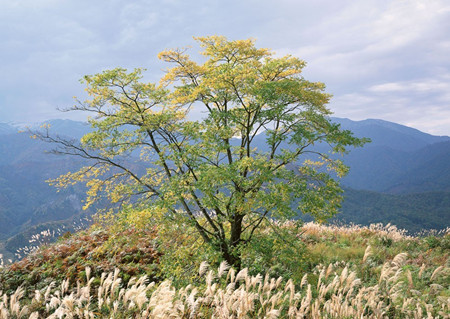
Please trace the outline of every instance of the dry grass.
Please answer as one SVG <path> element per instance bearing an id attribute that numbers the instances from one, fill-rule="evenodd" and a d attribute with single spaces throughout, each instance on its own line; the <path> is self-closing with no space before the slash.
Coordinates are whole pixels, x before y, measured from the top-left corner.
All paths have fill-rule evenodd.
<path id="1" fill-rule="evenodd" d="M 449 280 L 449 268 L 442 266 L 435 269 L 421 269 L 421 275 L 416 280 L 430 280 L 429 290 L 420 292 L 414 289 L 416 284 L 409 270 L 404 271 L 408 254 L 402 253 L 383 264 L 379 272 L 378 282 L 373 285 L 368 285 L 358 278 L 356 270 L 348 264 L 343 262 L 329 265 L 319 265 L 312 274 L 306 274 L 300 283 L 261 275 L 250 276 L 245 268 L 237 273 L 223 262 L 217 270 L 212 270 L 205 262 L 200 266 L 200 273 L 205 282 L 197 287 L 189 286 L 176 290 L 168 280 L 158 284 L 148 282 L 146 277 L 133 278 L 124 287 L 118 270 L 101 276 L 99 286 L 92 285 L 91 270 L 86 268 L 86 284 L 77 283 L 71 286 L 66 279 L 58 288 L 51 284 L 45 289 L 36 291 L 30 296 L 25 296 L 23 288 L 19 288 L 10 296 L 0 293 L 0 318 L 179 318 L 449 318 L 450 306 L 450 297 L 443 293 L 446 289 L 441 285 Z M 369 266 L 371 253 L 368 247 L 362 262 L 365 266 Z M 432 274 L 424 279 L 423 273 Z"/>
<path id="2" fill-rule="evenodd" d="M 450 273 L 448 253 L 438 249 L 433 253 L 439 256 L 439 261 L 419 263 L 412 253 L 398 253 L 398 247 L 417 247 L 415 254 L 422 249 L 417 238 L 410 237 L 393 226 L 372 225 L 368 227 L 354 226 L 327 226 L 308 222 L 300 230 L 299 236 L 307 241 L 317 238 L 312 247 L 320 247 L 323 254 L 331 254 L 325 248 L 335 249 L 344 242 L 352 244 L 358 240 L 366 245 L 344 246 L 343 251 L 356 252 L 358 257 L 342 261 L 322 262 L 303 275 L 301 280 L 295 281 L 289 278 L 271 278 L 267 275 L 251 275 L 246 268 L 237 273 L 224 262 L 215 270 L 206 263 L 201 264 L 199 273 L 201 280 L 195 284 L 177 288 L 171 281 L 149 282 L 148 277 L 120 277 L 128 274 L 123 270 L 106 270 L 102 275 L 97 266 L 86 267 L 82 273 L 84 277 L 74 277 L 49 284 L 43 280 L 34 291 L 29 286 L 9 289 L 7 294 L 0 291 L 0 318 L 208 318 L 433 318 L 450 318 Z M 391 247 L 380 254 L 380 247 L 367 246 L 368 242 L 378 243 L 377 239 L 388 239 L 399 244 L 395 249 Z M 100 233 L 89 237 L 88 242 L 98 241 L 107 235 Z M 60 256 L 66 242 L 52 246 Z M 12 265 L 9 271 L 22 271 L 27 268 Z M 125 249 L 115 241 L 117 248 L 121 251 Z M 77 246 L 66 253 L 81 250 Z M 280 226 L 292 227 L 289 222 Z M 0 283 L 0 289 L 9 287 Z M 389 255 L 388 250 L 397 252 Z M 78 242 L 76 237 L 69 240 Z M 30 258 L 28 262 L 35 266 Z"/>
<path id="3" fill-rule="evenodd" d="M 383 223 L 371 224 L 368 226 L 364 226 L 352 224 L 348 225 L 330 225 L 320 224 L 312 222 L 309 222 L 304 224 L 302 228 L 305 233 L 311 235 L 318 235 L 331 234 L 336 235 L 358 236 L 362 235 L 388 238 L 394 241 L 407 240 L 413 239 L 414 237 L 407 235 L 407 230 L 399 229 L 394 225 L 389 224 L 385 225 L 381 224 Z M 441 233 L 446 233 L 450 232 L 449 228 Z M 290 222 L 287 222 L 288 227 Z"/>

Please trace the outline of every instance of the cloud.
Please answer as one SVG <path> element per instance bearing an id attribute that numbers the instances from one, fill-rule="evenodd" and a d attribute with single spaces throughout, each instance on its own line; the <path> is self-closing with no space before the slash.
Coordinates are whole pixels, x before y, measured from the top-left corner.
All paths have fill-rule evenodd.
<path id="1" fill-rule="evenodd" d="M 428 1 L 425 10 L 422 1 L 355 1 L 349 3 L 336 11 L 329 19 L 320 22 L 314 26 L 314 33 L 307 29 L 301 32 L 307 44 L 294 48 L 290 46 L 282 51 L 288 52 L 294 50 L 297 55 L 305 58 L 311 66 L 325 76 L 332 74 L 334 78 L 360 82 L 362 76 L 375 75 L 379 76 L 386 75 L 391 76 L 401 69 L 409 67 L 414 64 L 418 72 L 424 69 L 420 64 L 430 63 L 437 56 L 443 59 L 446 48 L 440 44 L 449 40 L 444 27 L 449 25 L 449 6 L 442 1 Z"/>
<path id="2" fill-rule="evenodd" d="M 394 92 L 405 93 L 410 94 L 411 92 L 415 94 L 432 93 L 434 92 L 438 94 L 445 94 L 450 91 L 450 81 L 447 75 L 447 78 L 438 78 L 436 79 L 432 78 L 401 82 L 397 82 L 385 83 L 372 86 L 368 88 L 368 91 L 381 94 L 386 93 L 390 93 Z"/>
<path id="3" fill-rule="evenodd" d="M 377 118 L 379 114 L 383 114 L 384 119 L 410 126 L 435 134 L 447 134 L 450 123 L 450 73 L 438 76 L 435 78 L 428 78 L 405 81 L 383 83 L 370 86 L 356 93 L 344 94 L 334 99 L 333 106 L 338 114 L 354 119 Z"/>
<path id="4" fill-rule="evenodd" d="M 334 97 L 330 105 L 336 116 L 342 116 L 354 119 L 380 118 L 413 126 L 431 133 L 448 135 L 450 127 L 449 73 L 450 63 L 448 59 L 450 55 L 449 36 L 446 30 L 450 30 L 450 5 L 443 1 L 391 1 L 387 2 L 375 1 L 349 1 L 329 19 L 320 21 L 315 27 L 314 36 L 304 36 L 308 39 L 307 44 L 293 49 L 292 46 L 283 49 L 283 54 L 293 50 L 297 56 L 303 57 L 309 62 L 304 76 L 325 82 L 329 92 L 333 93 Z"/>
<path id="5" fill-rule="evenodd" d="M 450 125 L 443 120 L 448 104 L 448 82 L 450 47 L 450 4 L 445 0 L 342 1 L 322 0 L 313 1 L 283 0 L 278 1 L 260 0 L 237 1 L 201 0 L 193 2 L 177 0 L 148 1 L 140 0 L 126 2 L 117 0 L 101 1 L 16 0 L 2 2 L 0 24 L 0 121 L 37 121 L 60 116 L 55 107 L 71 106 L 73 95 L 82 96 L 84 88 L 77 82 L 83 75 L 96 73 L 108 68 L 120 66 L 128 68 L 147 67 L 146 79 L 156 81 L 166 66 L 155 58 L 162 49 L 195 45 L 192 36 L 221 34 L 233 39 L 256 37 L 258 46 L 273 48 L 279 55 L 290 54 L 300 57 L 309 63 L 303 75 L 309 80 L 326 82 L 328 91 L 335 96 L 330 106 L 337 116 L 355 116 L 359 119 L 373 117 L 404 123 L 423 123 L 418 128 L 442 134 L 450 134 Z M 190 52 L 195 56 L 199 49 Z M 430 114 L 424 120 L 423 113 Z M 436 127 L 428 123 L 439 123 Z M 407 121 L 404 114 L 410 114 Z"/>

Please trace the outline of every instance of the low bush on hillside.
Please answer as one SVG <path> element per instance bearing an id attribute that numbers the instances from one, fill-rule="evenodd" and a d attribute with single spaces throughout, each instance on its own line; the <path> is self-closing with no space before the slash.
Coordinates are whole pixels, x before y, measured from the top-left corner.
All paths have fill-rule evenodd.
<path id="1" fill-rule="evenodd" d="M 90 267 L 93 276 L 101 276 L 102 273 L 114 271 L 115 268 L 119 268 L 124 279 L 129 279 L 130 277 L 144 274 L 153 280 L 159 280 L 158 273 L 158 266 L 160 254 L 151 243 L 154 239 L 156 232 L 152 230 L 144 230 L 130 229 L 119 232 L 110 232 L 96 226 L 87 230 L 61 238 L 58 242 L 47 247 L 43 247 L 20 261 L 0 270 L 0 289 L 10 294 L 20 286 L 27 293 L 34 290 L 44 288 L 53 281 L 59 284 L 66 280 L 73 282 L 79 281 L 83 282 L 85 275 L 85 268 Z"/>
<path id="2" fill-rule="evenodd" d="M 190 285 L 176 289 L 170 281 L 164 281 L 159 284 L 149 283 L 147 276 L 131 278 L 125 286 L 118 270 L 108 273 L 102 273 L 98 287 L 92 284 L 99 278 L 91 277 L 91 269 L 87 267 L 85 285 L 78 281 L 75 286 L 65 279 L 57 288 L 52 283 L 46 288 L 36 291 L 30 296 L 25 295 L 23 288 L 19 288 L 11 295 L 0 295 L 0 318 L 39 318 L 44 316 L 50 318 L 76 317 L 83 318 L 282 318 L 423 318 L 449 317 L 449 289 L 444 286 L 448 284 L 449 268 L 442 266 L 434 268 L 408 266 L 406 253 L 400 253 L 380 267 L 374 266 L 371 247 L 368 246 L 359 266 L 343 262 L 317 266 L 312 272 L 304 275 L 300 282 L 295 282 L 291 279 L 275 278 L 259 275 L 251 276 L 246 268 L 237 273 L 223 261 L 217 270 L 210 270 L 206 263 L 202 263 L 199 273 L 202 277 L 202 282 L 196 286 Z M 375 282 L 365 280 L 359 276 L 362 268 L 367 273 L 377 274 Z"/>
<path id="3" fill-rule="evenodd" d="M 422 237 L 411 237 L 392 226 L 373 225 L 369 227 L 351 226 L 329 226 L 313 223 L 301 224 L 291 221 L 278 226 L 279 234 L 275 234 L 268 225 L 262 228 L 251 250 L 243 252 L 243 270 L 238 272 L 230 268 L 212 253 L 204 248 L 186 224 L 184 228 L 157 229 L 147 225 L 131 229 L 128 224 L 117 223 L 106 231 L 97 225 L 89 230 L 75 234 L 37 252 L 18 263 L 0 270 L 0 318 L 57 318 L 68 317 L 91 318 L 272 318 L 417 318 L 430 317 L 445 318 L 449 312 L 450 292 L 448 285 L 450 276 L 448 244 L 450 233 L 433 234 Z M 206 258 L 211 266 L 201 262 L 201 258 Z M 290 245 L 283 241 L 296 239 Z"/>

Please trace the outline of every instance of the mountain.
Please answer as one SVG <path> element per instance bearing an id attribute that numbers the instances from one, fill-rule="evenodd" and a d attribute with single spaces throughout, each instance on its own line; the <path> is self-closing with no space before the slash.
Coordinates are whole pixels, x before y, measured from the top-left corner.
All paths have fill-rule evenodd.
<path id="1" fill-rule="evenodd" d="M 400 151 L 409 152 L 418 150 L 428 145 L 441 142 L 450 141 L 450 137 L 446 136 L 436 136 L 422 132 L 416 129 L 405 126 L 395 123 L 377 119 L 370 119 L 359 121 L 354 121 L 344 118 L 337 118 L 333 117 L 332 121 L 341 125 L 342 128 L 350 130 L 358 137 L 367 137 L 371 138 L 370 146 L 373 147 L 381 146 Z"/>
<path id="2" fill-rule="evenodd" d="M 12 126 L 6 123 L 0 123 L 0 135 L 6 135 L 15 133 L 17 130 Z"/>
<path id="3" fill-rule="evenodd" d="M 344 221 L 365 224 L 377 222 L 392 223 L 412 231 L 417 231 L 423 228 L 444 228 L 449 226 L 450 214 L 450 136 L 435 136 L 398 124 L 380 120 L 353 121 L 348 119 L 332 118 L 333 121 L 354 132 L 357 137 L 370 137 L 372 142 L 345 155 L 344 160 L 351 168 L 349 175 L 342 180 L 342 184 L 345 188 L 345 199 L 341 213 L 337 218 Z M 74 219 L 80 219 L 95 212 L 95 208 L 86 214 L 81 209 L 85 189 L 80 185 L 58 192 L 45 181 L 82 166 L 83 162 L 76 158 L 56 156 L 47 154 L 54 146 L 30 138 L 30 132 L 20 133 L 16 128 L 8 124 L 0 123 L 0 254 L 11 256 L 34 232 L 49 229 L 56 232 L 60 229 L 69 229 Z M 52 120 L 46 122 L 50 127 L 51 134 L 78 139 L 90 130 L 86 123 L 67 120 Z M 265 135 L 260 133 L 255 141 L 259 148 L 264 149 Z M 32 129 L 41 127 L 35 124 Z"/>
<path id="4" fill-rule="evenodd" d="M 19 249 L 14 243 L 24 242 L 31 237 L 33 231 L 40 229 L 39 225 L 47 225 L 52 232 L 63 226 L 70 230 L 68 222 L 77 216 L 81 218 L 90 216 L 94 211 L 85 212 L 81 208 L 85 190 L 82 186 L 70 187 L 59 192 L 45 181 L 54 178 L 64 173 L 75 170 L 82 166 L 83 162 L 78 159 L 51 155 L 47 153 L 53 146 L 35 139 L 30 138 L 30 132 L 20 132 L 10 125 L 0 124 L 1 131 L 0 136 L 0 254 L 12 256 L 16 252 L 10 248 Z M 73 127 L 75 133 L 77 128 L 86 127 L 83 123 L 70 121 L 56 121 L 56 124 L 65 124 L 54 127 L 63 134 L 69 134 Z M 6 241 L 14 237 L 21 236 L 26 239 L 19 241 Z"/>
<path id="5" fill-rule="evenodd" d="M 450 141 L 446 141 L 429 145 L 411 154 L 405 164 L 405 168 L 393 180 L 390 187 L 385 190 L 390 193 L 415 193 L 427 191 L 450 191 Z"/>
<path id="6" fill-rule="evenodd" d="M 366 137 L 372 140 L 363 147 L 351 149 L 349 153 L 343 156 L 334 154 L 333 157 L 342 159 L 350 168 L 349 174 L 341 180 L 341 184 L 349 188 L 396 194 L 397 193 L 422 192 L 450 190 L 450 163 L 448 150 L 450 143 L 450 136 L 435 136 L 398 124 L 381 120 L 372 120 L 355 121 L 341 118 L 331 118 L 333 122 L 340 124 L 342 129 L 352 131 L 356 137 Z M 261 133 L 255 137 L 255 143 L 257 148 L 263 151 L 267 151 L 265 134 Z M 328 146 L 324 144 L 315 145 L 315 150 L 323 152 L 328 151 Z M 294 148 L 291 144 L 283 143 L 282 148 Z M 308 157 L 300 158 L 299 164 Z"/>
<path id="7" fill-rule="evenodd" d="M 401 229 L 406 229 L 412 233 L 417 233 L 425 229 L 430 229 L 443 230 L 450 226 L 449 222 L 450 214 L 450 192 L 439 191 L 409 194 L 388 194 L 359 190 L 349 189 L 345 189 L 341 215 L 337 215 L 334 219 L 347 223 L 351 223 L 363 225 L 368 225 L 372 223 L 381 223 L 385 224 L 390 223 Z"/>
<path id="8" fill-rule="evenodd" d="M 30 138 L 31 134 L 24 132 L 17 132 L 13 134 L 6 134 L 0 135 L 0 165 L 9 165 L 24 162 L 45 162 L 57 160 L 57 158 L 49 156 L 44 152 L 51 150 L 51 146 L 41 142 Z"/>
<path id="9" fill-rule="evenodd" d="M 0 165 L 24 162 L 43 162 L 60 161 L 62 157 L 46 154 L 55 146 L 32 138 L 32 131 L 37 130 L 42 130 L 43 125 L 50 125 L 49 132 L 53 135 L 78 140 L 91 130 L 87 123 L 69 120 L 51 120 L 43 123 L 32 125 L 30 127 L 20 131 L 13 127 L 4 123 L 0 123 Z"/>
<path id="10" fill-rule="evenodd" d="M 55 119 L 53 120 L 49 120 L 39 124 L 37 124 L 31 127 L 33 129 L 38 129 L 44 124 L 49 125 L 49 130 L 51 134 L 68 137 L 79 140 L 82 136 L 91 131 L 89 124 L 85 122 L 69 120 L 65 119 Z"/>
<path id="11" fill-rule="evenodd" d="M 450 167 L 449 154 L 450 136 L 434 136 L 409 127 L 381 120 L 375 120 L 353 121 L 346 119 L 332 118 L 335 122 L 341 124 L 341 128 L 350 130 L 358 137 L 367 137 L 371 139 L 371 143 L 366 144 L 363 148 L 356 148 L 344 157 L 344 161 L 350 168 L 349 174 L 342 180 L 342 184 L 350 188 L 390 193 L 426 192 L 431 191 L 450 190 Z"/>

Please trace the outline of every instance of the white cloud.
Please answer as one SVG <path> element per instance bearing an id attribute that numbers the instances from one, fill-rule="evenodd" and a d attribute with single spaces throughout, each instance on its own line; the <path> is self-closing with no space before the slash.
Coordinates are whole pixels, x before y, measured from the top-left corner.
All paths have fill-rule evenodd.
<path id="1" fill-rule="evenodd" d="M 348 117 L 353 119 L 378 118 L 382 117 L 384 119 L 407 125 L 435 134 L 442 135 L 447 134 L 450 123 L 450 74 L 446 75 L 445 74 L 434 78 L 428 78 L 409 81 L 391 82 L 378 84 L 371 86 L 356 93 L 344 94 L 334 99 L 332 103 L 333 108 L 338 116 Z"/>
<path id="2" fill-rule="evenodd" d="M 450 31 L 450 3 L 446 0 L 394 0 L 390 1 L 370 0 L 319 0 L 315 1 L 283 0 L 278 1 L 260 0 L 238 1 L 201 0 L 194 2 L 175 0 L 153 1 L 93 1 L 25 0 L 1 1 L 0 20 L 0 121 L 23 121 L 26 117 L 37 120 L 61 115 L 54 109 L 72 104 L 72 96 L 81 94 L 82 88 L 78 81 L 83 75 L 118 66 L 149 68 L 148 78 L 155 81 L 165 66 L 156 59 L 156 54 L 162 49 L 193 44 L 192 36 L 222 34 L 232 38 L 257 38 L 257 46 L 272 47 L 279 55 L 292 54 L 306 60 L 308 64 L 304 74 L 307 79 L 326 82 L 329 93 L 335 94 L 331 106 L 337 116 L 347 116 L 354 119 L 379 118 L 404 123 L 419 123 L 418 128 L 443 134 L 450 134 L 450 127 L 446 121 L 449 107 Z"/>
<path id="3" fill-rule="evenodd" d="M 408 1 L 354 1 L 347 4 L 331 15 L 329 19 L 323 20 L 313 27 L 314 33 L 309 28 L 301 33 L 308 43 L 295 48 L 291 45 L 282 50 L 286 52 L 295 51 L 296 55 L 300 56 L 308 61 L 311 68 L 324 77 L 330 76 L 333 82 L 341 82 L 350 81 L 350 85 L 361 82 L 361 77 L 384 76 L 390 76 L 404 67 L 419 63 L 416 67 L 422 72 L 420 63 L 428 63 L 435 55 L 430 56 L 429 52 L 436 52 L 438 56 L 443 57 L 446 49 L 439 44 L 448 39 L 444 26 L 450 18 L 448 11 L 449 4 L 443 1 Z"/>
<path id="4" fill-rule="evenodd" d="M 397 82 L 386 83 L 374 85 L 368 88 L 368 91 L 381 94 L 386 93 L 398 92 L 403 93 L 413 94 L 424 93 L 435 93 L 440 95 L 445 94 L 450 91 L 450 79 L 446 78 L 435 78 L 421 79 L 409 81 Z"/>

